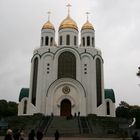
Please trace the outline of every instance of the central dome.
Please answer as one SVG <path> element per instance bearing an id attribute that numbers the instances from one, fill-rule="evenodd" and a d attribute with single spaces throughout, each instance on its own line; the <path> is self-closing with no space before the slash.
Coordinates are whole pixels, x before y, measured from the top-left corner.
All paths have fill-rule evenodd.
<path id="1" fill-rule="evenodd" d="M 59 30 L 67 28 L 75 29 L 78 30 L 78 28 L 76 23 L 70 16 L 66 16 L 68 17 L 64 19 L 61 23 L 59 27 Z"/>

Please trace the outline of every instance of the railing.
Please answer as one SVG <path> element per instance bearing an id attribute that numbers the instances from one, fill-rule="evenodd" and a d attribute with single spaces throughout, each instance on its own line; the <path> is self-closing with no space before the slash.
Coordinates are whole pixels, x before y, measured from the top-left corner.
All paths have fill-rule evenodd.
<path id="1" fill-rule="evenodd" d="M 43 133 L 45 134 L 47 131 L 53 119 L 52 115 L 51 117 L 49 117 L 48 121 L 44 129 Z"/>
<path id="2" fill-rule="evenodd" d="M 82 132 L 81 127 L 82 129 L 80 118 L 79 116 L 77 117 L 78 121 L 79 132 L 81 135 Z"/>
<path id="3" fill-rule="evenodd" d="M 89 123 L 89 122 L 86 117 L 78 117 L 78 121 L 80 133 L 87 134 L 92 133 L 92 129 Z"/>
<path id="4" fill-rule="evenodd" d="M 39 124 L 36 125 L 35 130 L 36 131 L 40 130 L 44 133 L 45 133 L 47 129 L 49 124 L 48 124 L 51 118 L 50 116 L 45 117 L 47 116 L 42 116 L 40 121 Z"/>

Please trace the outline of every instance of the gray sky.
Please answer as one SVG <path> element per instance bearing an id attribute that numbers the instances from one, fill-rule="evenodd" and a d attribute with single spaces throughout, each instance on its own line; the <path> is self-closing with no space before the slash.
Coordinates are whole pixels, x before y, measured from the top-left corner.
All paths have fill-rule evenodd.
<path id="1" fill-rule="evenodd" d="M 86 22 L 86 17 L 85 12 L 90 12 L 89 20 L 93 24 L 96 31 L 96 48 L 102 49 L 102 54 L 104 61 L 104 78 L 105 88 L 113 88 L 115 92 L 117 105 L 122 100 L 127 102 L 132 105 L 135 104 L 140 105 L 140 86 L 137 85 L 140 84 L 140 79 L 136 75 L 137 69 L 140 64 L 140 0 L 58 0 L 0 0 L 0 67 L 0 99 L 4 99 L 18 102 L 19 92 L 22 87 L 29 87 L 31 59 L 34 48 L 39 47 L 40 41 L 40 35 L 41 29 L 43 25 L 47 20 L 47 12 L 50 11 L 52 12 L 51 16 L 51 20 L 54 25 L 57 33 L 60 24 L 62 20 L 66 17 L 67 13 L 66 5 L 70 2 L 72 6 L 71 9 L 71 17 L 76 21 L 80 32 L 81 26 Z"/>

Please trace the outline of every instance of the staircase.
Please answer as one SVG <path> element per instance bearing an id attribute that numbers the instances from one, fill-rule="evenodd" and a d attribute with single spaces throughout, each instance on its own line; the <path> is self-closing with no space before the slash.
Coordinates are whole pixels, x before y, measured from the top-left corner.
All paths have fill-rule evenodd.
<path id="1" fill-rule="evenodd" d="M 43 116 L 42 117 L 40 120 L 40 121 L 36 126 L 35 131 L 38 132 L 36 131 L 40 130 L 44 133 L 46 133 L 47 130 L 52 120 L 52 117 L 48 116 L 47 117 Z"/>
<path id="2" fill-rule="evenodd" d="M 53 136 L 57 128 L 58 132 L 59 130 L 60 136 L 75 136 L 79 135 L 80 132 L 79 131 L 78 119 L 76 118 L 71 118 L 67 119 L 66 117 L 53 117 L 53 118 L 45 134 L 48 136 Z"/>
<path id="3" fill-rule="evenodd" d="M 92 132 L 92 127 L 91 129 L 90 124 L 87 118 L 88 117 L 79 117 L 78 120 L 79 118 L 80 130 L 81 134 L 91 134 Z"/>

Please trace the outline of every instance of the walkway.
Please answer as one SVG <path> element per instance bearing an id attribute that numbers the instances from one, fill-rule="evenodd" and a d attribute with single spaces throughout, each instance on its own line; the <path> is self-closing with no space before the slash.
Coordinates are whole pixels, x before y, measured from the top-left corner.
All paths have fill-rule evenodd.
<path id="1" fill-rule="evenodd" d="M 66 137 L 65 138 L 63 137 L 62 137 L 58 140 L 133 140 L 130 138 L 125 138 L 127 139 L 121 138 L 78 138 L 68 137 L 70 138 Z M 52 137 L 44 137 L 43 140 L 54 140 L 54 138 Z M 5 137 L 1 137 L 0 135 L 0 140 L 3 140 L 4 138 Z M 28 140 L 28 138 L 25 138 L 25 140 Z"/>

